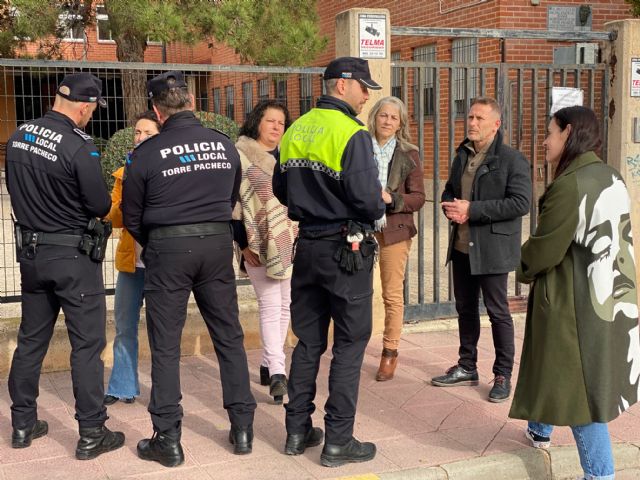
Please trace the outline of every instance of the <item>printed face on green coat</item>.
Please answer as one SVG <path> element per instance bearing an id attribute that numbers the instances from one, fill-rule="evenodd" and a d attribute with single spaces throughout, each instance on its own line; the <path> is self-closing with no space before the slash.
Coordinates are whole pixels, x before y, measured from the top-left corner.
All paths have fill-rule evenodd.
<path id="1" fill-rule="evenodd" d="M 621 311 L 627 318 L 637 318 L 638 312 L 636 301 L 635 269 L 630 218 L 629 199 L 624 183 L 619 179 L 612 177 L 613 181 L 612 185 L 602 191 L 595 202 L 591 218 L 585 219 L 586 195 L 580 205 L 578 234 L 579 240 L 590 252 L 591 256 L 587 271 L 591 302 L 595 312 L 600 319 L 612 322 Z"/>

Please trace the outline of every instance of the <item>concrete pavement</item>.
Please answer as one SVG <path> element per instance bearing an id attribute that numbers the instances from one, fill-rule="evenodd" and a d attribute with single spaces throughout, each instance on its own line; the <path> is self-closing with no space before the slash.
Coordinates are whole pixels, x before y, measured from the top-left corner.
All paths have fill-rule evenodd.
<path id="1" fill-rule="evenodd" d="M 38 417 L 49 421 L 49 435 L 34 441 L 29 449 L 15 450 L 10 448 L 9 398 L 5 379 L 0 379 L 0 480 L 61 479 L 179 479 L 188 480 L 221 479 L 261 479 L 270 480 L 339 478 L 396 480 L 435 479 L 517 479 L 574 478 L 581 473 L 571 431 L 565 427 L 556 429 L 549 452 L 529 448 L 523 433 L 525 422 L 508 419 L 509 402 L 494 405 L 485 400 L 491 387 L 492 345 L 490 329 L 483 328 L 480 343 L 480 386 L 474 387 L 436 388 L 427 381 L 455 363 L 457 358 L 457 334 L 455 330 L 437 330 L 452 326 L 446 322 L 425 322 L 408 328 L 401 343 L 398 372 L 394 381 L 379 383 L 374 380 L 381 349 L 381 337 L 374 337 L 368 347 L 363 368 L 355 433 L 359 439 L 377 443 L 378 453 L 374 461 L 331 469 L 319 465 L 321 447 L 311 448 L 300 457 L 289 457 L 281 454 L 285 437 L 283 408 L 272 404 L 267 387 L 259 386 L 258 369 L 261 351 L 248 351 L 253 389 L 257 402 L 253 455 L 244 457 L 234 456 L 227 440 L 229 423 L 222 405 L 217 362 L 214 356 L 183 357 L 182 362 L 183 405 L 185 412 L 182 438 L 187 460 L 183 466 L 172 469 L 138 459 L 135 450 L 137 442 L 153 432 L 147 410 L 150 387 L 150 363 L 144 360 L 140 366 L 142 396 L 132 405 L 119 403 L 109 408 L 108 427 L 124 431 L 127 437 L 125 447 L 90 461 L 78 462 L 73 457 L 78 427 L 73 417 L 73 397 L 69 372 L 55 372 L 42 375 Z M 617 479 L 640 479 L 640 409 L 637 405 L 609 425 L 615 444 Z M 322 426 L 322 407 L 326 399 L 330 352 L 322 360 L 318 384 L 317 411 L 314 416 L 315 425 Z M 517 347 L 522 344 L 522 322 L 517 325 Z"/>

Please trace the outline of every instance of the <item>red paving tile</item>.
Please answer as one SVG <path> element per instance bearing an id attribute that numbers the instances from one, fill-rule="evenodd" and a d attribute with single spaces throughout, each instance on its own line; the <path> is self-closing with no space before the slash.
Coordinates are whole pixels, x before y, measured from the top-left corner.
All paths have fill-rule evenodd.
<path id="1" fill-rule="evenodd" d="M 359 405 L 354 434 L 363 441 L 375 441 L 379 451 L 374 461 L 335 469 L 324 468 L 318 463 L 322 447 L 310 448 L 303 456 L 289 457 L 281 454 L 286 436 L 284 425 L 285 408 L 273 404 L 267 388 L 259 385 L 258 369 L 262 355 L 260 351 L 248 351 L 252 389 L 258 404 L 254 426 L 255 437 L 253 455 L 245 457 L 234 456 L 228 440 L 229 420 L 223 407 L 217 360 L 214 355 L 182 358 L 181 370 L 184 412 L 182 441 L 186 456 L 185 465 L 169 470 L 154 462 L 145 462 L 137 458 L 136 443 L 152 434 L 152 427 L 147 408 L 150 391 L 150 362 L 142 361 L 140 367 L 141 395 L 133 405 L 118 403 L 108 408 L 110 429 L 125 431 L 126 446 L 87 463 L 74 460 L 77 426 L 73 416 L 73 392 L 69 372 L 48 373 L 42 376 L 39 404 L 39 417 L 49 422 L 49 435 L 34 441 L 31 448 L 16 451 L 10 448 L 11 427 L 6 379 L 0 381 L 0 479 L 74 479 L 207 480 L 216 478 L 251 479 L 316 479 L 395 471 L 402 469 L 435 465 L 526 448 L 528 444 L 523 432 L 527 422 L 507 418 L 511 402 L 495 404 L 486 401 L 492 377 L 493 352 L 490 329 L 484 328 L 481 336 L 479 369 L 481 381 L 477 387 L 438 388 L 430 385 L 430 378 L 441 374 L 457 361 L 458 340 L 456 332 L 407 333 L 403 337 L 398 369 L 393 381 L 377 383 L 374 378 L 379 362 L 381 337 L 373 338 L 366 352 L 360 385 Z M 640 405 L 635 406 L 609 425 L 613 439 L 638 443 L 640 428 Z M 327 384 L 331 355 L 330 351 L 323 356 L 318 379 L 314 425 L 323 427 L 323 407 L 328 394 Z M 552 445 L 572 445 L 574 441 L 569 427 L 559 427 L 553 434 Z M 620 473 L 620 479 L 637 478 L 634 471 Z"/>

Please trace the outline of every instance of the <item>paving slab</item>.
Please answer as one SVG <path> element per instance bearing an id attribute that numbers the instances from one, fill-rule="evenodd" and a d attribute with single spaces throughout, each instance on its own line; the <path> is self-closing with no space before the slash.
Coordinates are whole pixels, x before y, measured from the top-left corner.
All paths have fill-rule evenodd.
<path id="1" fill-rule="evenodd" d="M 120 479 L 158 480 L 269 479 L 430 480 L 573 479 L 581 473 L 573 435 L 568 427 L 555 428 L 550 451 L 534 450 L 524 436 L 525 421 L 508 418 L 510 401 L 495 405 L 487 401 L 492 375 L 491 331 L 487 328 L 482 328 L 479 366 L 481 382 L 477 387 L 438 388 L 430 385 L 430 377 L 439 375 L 456 362 L 458 341 L 455 321 L 437 321 L 408 326 L 404 332 L 396 377 L 388 382 L 375 382 L 381 347 L 381 337 L 374 337 L 365 353 L 354 433 L 358 439 L 377 443 L 377 455 L 374 461 L 332 469 L 320 466 L 321 446 L 310 448 L 301 456 L 283 456 L 285 411 L 282 405 L 274 405 L 266 387 L 259 385 L 259 370 L 262 354 L 260 350 L 248 351 L 251 387 L 258 404 L 254 426 L 255 438 L 252 456 L 235 456 L 228 441 L 229 421 L 223 406 L 217 359 L 214 355 L 181 358 L 181 377 L 184 413 L 182 442 L 186 458 L 185 465 L 172 469 L 138 459 L 136 452 L 136 442 L 151 435 L 152 427 L 147 409 L 151 386 L 149 360 L 140 361 L 141 394 L 133 404 L 116 403 L 108 408 L 108 427 L 126 433 L 125 447 L 91 461 L 81 462 L 73 459 L 77 437 L 72 383 L 69 372 L 54 372 L 41 375 L 39 417 L 49 422 L 49 435 L 34 441 L 30 448 L 19 450 L 10 449 L 11 423 L 6 379 L 0 379 L 0 480 L 31 479 L 109 480 Z M 623 480 L 640 479 L 640 405 L 635 405 L 609 425 L 614 444 L 617 478 Z M 323 409 L 328 393 L 327 381 L 331 359 L 330 349 L 321 360 L 313 425 L 323 427 Z M 516 345 L 520 350 L 522 328 L 516 324 Z"/>

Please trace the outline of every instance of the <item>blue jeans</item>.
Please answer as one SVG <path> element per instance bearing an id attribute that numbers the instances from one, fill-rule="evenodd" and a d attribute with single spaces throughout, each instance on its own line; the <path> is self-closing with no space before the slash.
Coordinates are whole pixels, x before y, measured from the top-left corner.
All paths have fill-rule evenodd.
<path id="1" fill-rule="evenodd" d="M 613 480 L 615 471 L 614 467 L 614 463 L 608 427 L 606 423 L 590 423 L 590 424 L 579 426 L 571 426 L 572 432 L 574 436 L 579 454 L 580 462 L 584 472 L 584 479 L 589 480 Z M 534 422 L 529 422 L 528 427 L 533 433 L 545 437 L 550 437 L 554 427 L 551 425 Z"/>
<path id="2" fill-rule="evenodd" d="M 144 292 L 144 279 L 145 269 L 137 267 L 135 273 L 119 272 L 115 289 L 114 312 L 116 328 L 116 334 L 113 346 L 113 366 L 106 394 L 121 398 L 132 398 L 140 395 L 137 366 L 138 362 L 138 327 Z"/>

